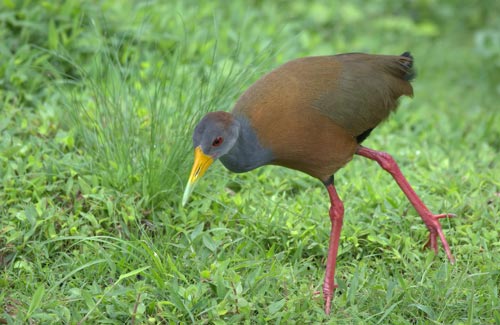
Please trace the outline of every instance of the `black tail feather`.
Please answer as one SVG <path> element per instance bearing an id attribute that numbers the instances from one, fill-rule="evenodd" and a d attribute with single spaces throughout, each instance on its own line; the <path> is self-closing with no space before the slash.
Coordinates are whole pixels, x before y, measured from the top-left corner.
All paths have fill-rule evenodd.
<path id="1" fill-rule="evenodd" d="M 410 52 L 407 51 L 403 53 L 402 52 L 401 57 L 409 58 L 403 61 L 400 61 L 402 66 L 405 68 L 406 72 L 405 77 L 404 75 L 404 80 L 409 81 L 413 80 L 416 76 L 416 73 L 413 67 L 414 63 L 414 59 Z"/>

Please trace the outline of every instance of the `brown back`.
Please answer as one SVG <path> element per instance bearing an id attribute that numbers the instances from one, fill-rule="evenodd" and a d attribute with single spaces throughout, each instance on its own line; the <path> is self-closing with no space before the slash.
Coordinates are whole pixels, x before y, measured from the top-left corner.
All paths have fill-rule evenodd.
<path id="1" fill-rule="evenodd" d="M 412 63 L 409 57 L 377 55 L 355 54 L 347 54 L 334 57 L 340 62 L 341 70 L 336 76 L 337 81 L 334 88 L 326 89 L 320 97 L 313 101 L 312 106 L 317 109 L 356 136 L 367 130 L 375 127 L 391 113 L 397 106 L 399 97 L 403 95 L 412 96 L 413 90 L 410 82 L 406 80 L 409 72 L 408 65 Z"/>

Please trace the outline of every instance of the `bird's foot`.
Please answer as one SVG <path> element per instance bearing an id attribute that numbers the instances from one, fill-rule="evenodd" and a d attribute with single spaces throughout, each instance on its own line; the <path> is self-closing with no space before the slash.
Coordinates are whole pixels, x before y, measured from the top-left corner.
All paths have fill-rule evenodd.
<path id="1" fill-rule="evenodd" d="M 443 214 L 438 214 L 436 215 L 430 214 L 422 217 L 429 230 L 429 238 L 425 246 L 426 247 L 432 249 L 436 254 L 438 253 L 437 236 L 439 235 L 442 244 L 448 258 L 451 264 L 455 264 L 455 260 L 452 254 L 449 246 L 443 233 L 442 228 L 439 222 L 439 219 L 456 217 L 456 214 L 445 213 Z"/>
<path id="2" fill-rule="evenodd" d="M 323 289 L 323 292 L 325 304 L 324 310 L 326 315 L 329 315 L 331 311 L 331 305 L 333 298 L 335 290 L 338 286 L 337 284 L 333 284 L 333 286 L 327 286 L 325 285 Z"/>

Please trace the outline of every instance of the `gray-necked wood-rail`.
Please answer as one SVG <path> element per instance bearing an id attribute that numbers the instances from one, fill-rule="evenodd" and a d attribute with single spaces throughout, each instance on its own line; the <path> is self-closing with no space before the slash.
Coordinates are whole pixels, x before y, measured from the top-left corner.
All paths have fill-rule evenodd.
<path id="1" fill-rule="evenodd" d="M 225 167 L 234 172 L 246 172 L 267 164 L 283 166 L 301 171 L 319 179 L 326 187 L 331 203 L 329 213 L 332 225 L 323 290 L 326 314 L 330 312 L 331 301 L 336 287 L 334 277 L 339 240 L 343 220 L 344 208 L 334 186 L 334 173 L 352 159 L 355 154 L 374 160 L 385 170 L 390 173 L 421 217 L 430 232 L 428 246 L 438 253 L 437 236 L 439 237 L 449 260 L 453 263 L 454 259 L 439 222 L 440 218 L 454 216 L 450 214 L 433 214 L 419 198 L 401 172 L 393 158 L 389 154 L 364 147 L 361 143 L 379 123 L 386 119 L 396 108 L 401 95 L 413 96 L 413 90 L 410 82 L 413 76 L 413 57 L 406 52 L 399 56 L 362 54 L 357 53 L 300 58 L 284 64 L 256 81 L 239 99 L 231 113 L 221 111 L 208 113 L 195 128 L 193 137 L 195 160 L 183 198 L 183 205 L 187 202 L 195 184 L 213 162 L 219 159 Z"/>

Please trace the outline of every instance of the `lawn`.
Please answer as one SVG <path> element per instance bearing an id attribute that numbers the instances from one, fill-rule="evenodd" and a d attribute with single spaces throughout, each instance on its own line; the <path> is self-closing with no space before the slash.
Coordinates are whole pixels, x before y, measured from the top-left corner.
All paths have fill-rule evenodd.
<path id="1" fill-rule="evenodd" d="M 56 1 L 4 0 L 0 2 L 0 230 L 0 324 L 189 324 L 261 323 L 402 324 L 500 324 L 500 106 L 500 2 L 492 0 L 462 4 L 432 1 L 205 1 Z M 416 57 L 415 97 L 402 99 L 400 108 L 363 143 L 368 147 L 391 153 L 414 188 L 434 213 L 456 213 L 456 218 L 441 221 L 457 263 L 451 266 L 442 250 L 437 256 L 424 248 L 428 229 L 389 175 L 374 162 L 358 157 L 336 174 L 336 187 L 346 207 L 336 277 L 338 285 L 330 316 L 324 315 L 321 292 L 330 228 L 328 195 L 321 183 L 303 173 L 272 166 L 235 176 L 217 162 L 200 182 L 187 206 L 180 205 L 193 157 L 191 137 L 194 126 L 207 111 L 230 110 L 239 95 L 262 74 L 291 59 L 304 56 L 354 52 L 398 54 L 408 50 Z"/>

